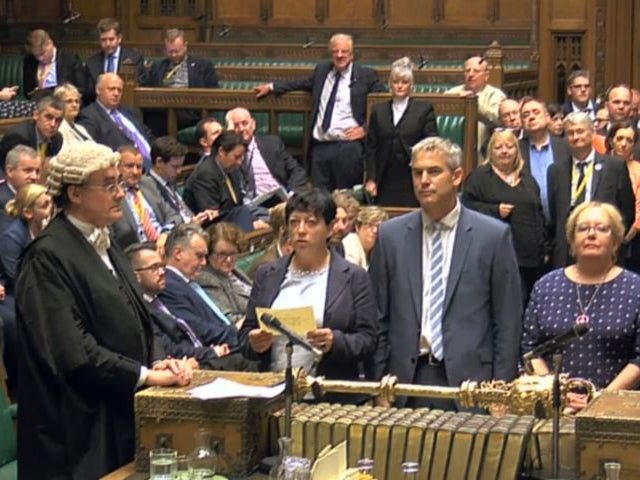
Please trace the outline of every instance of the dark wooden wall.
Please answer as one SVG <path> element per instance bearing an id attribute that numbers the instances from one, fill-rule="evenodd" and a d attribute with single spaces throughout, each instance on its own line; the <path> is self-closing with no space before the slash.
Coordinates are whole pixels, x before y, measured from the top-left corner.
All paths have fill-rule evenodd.
<path id="1" fill-rule="evenodd" d="M 441 44 L 479 41 L 486 46 L 494 36 L 502 45 L 529 43 L 534 62 L 539 58 L 540 95 L 549 100 L 561 100 L 564 94 L 563 80 L 575 68 L 585 68 L 594 73 L 596 89 L 601 92 L 612 81 L 629 82 L 638 87 L 640 83 L 640 7 L 640 0 L 338 0 L 18 0 L 0 0 L 0 19 L 6 27 L 4 37 L 8 42 L 21 40 L 27 30 L 37 25 L 56 30 L 68 40 L 92 38 L 97 19 L 106 16 L 115 16 L 121 19 L 128 42 L 160 42 L 162 29 L 169 27 L 184 27 L 190 40 L 205 40 L 214 43 L 256 41 L 303 43 L 307 39 L 323 43 L 333 30 L 355 31 L 359 42 L 420 42 Z M 64 27 L 61 22 L 76 12 L 82 15 Z M 220 36 L 226 24 L 232 27 L 228 35 Z"/>

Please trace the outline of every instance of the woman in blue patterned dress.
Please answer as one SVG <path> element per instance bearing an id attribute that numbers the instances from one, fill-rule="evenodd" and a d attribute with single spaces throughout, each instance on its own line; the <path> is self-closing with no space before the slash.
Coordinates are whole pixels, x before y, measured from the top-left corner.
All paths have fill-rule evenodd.
<path id="1" fill-rule="evenodd" d="M 600 389 L 614 390 L 635 388 L 640 380 L 640 276 L 616 265 L 616 258 L 624 236 L 624 228 L 620 214 L 612 205 L 588 201 L 576 207 L 567 220 L 567 239 L 576 264 L 548 273 L 536 283 L 525 313 L 521 346 L 523 353 L 529 351 L 555 336 L 565 332 L 578 323 L 586 323 L 591 328 L 586 334 L 562 347 L 563 371 L 574 377 L 580 377 L 590 380 Z M 536 374 L 549 374 L 549 357 L 533 359 L 532 366 Z M 586 395 L 569 394 L 569 407 L 575 411 L 586 407 Z"/>

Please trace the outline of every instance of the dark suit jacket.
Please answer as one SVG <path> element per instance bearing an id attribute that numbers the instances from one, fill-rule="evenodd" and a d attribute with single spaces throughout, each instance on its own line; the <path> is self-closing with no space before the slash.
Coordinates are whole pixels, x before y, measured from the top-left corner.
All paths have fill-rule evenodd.
<path id="1" fill-rule="evenodd" d="M 218 318 L 205 302 L 180 276 L 170 269 L 166 269 L 166 287 L 158 296 L 171 313 L 187 322 L 205 345 L 216 345 L 227 344 L 232 352 L 238 352 L 238 336 L 235 327 L 227 325 L 223 320 Z"/>
<path id="2" fill-rule="evenodd" d="M 115 151 L 121 146 L 127 144 L 132 144 L 132 142 L 120 129 L 100 104 L 95 102 L 81 110 L 77 122 L 85 127 L 95 142 L 105 145 L 111 148 Z M 141 122 L 136 117 L 129 109 L 120 107 L 118 111 L 126 117 L 147 140 L 150 146 L 153 140 L 150 130 Z"/>
<path id="3" fill-rule="evenodd" d="M 175 213 L 163 199 L 157 189 L 153 180 L 148 177 L 142 177 L 140 181 L 140 189 L 146 201 L 152 209 L 155 216 L 160 225 L 163 226 L 170 224 L 177 225 L 182 223 L 182 218 L 179 214 Z M 131 244 L 141 241 L 138 236 L 138 231 L 134 212 L 132 212 L 128 202 L 124 198 L 122 202 L 123 217 L 111 226 L 112 238 L 124 249 Z"/>
<path id="4" fill-rule="evenodd" d="M 332 254 L 329 269 L 324 316 L 323 328 L 331 328 L 334 335 L 333 346 L 330 352 L 324 354 L 317 368 L 317 374 L 332 379 L 358 380 L 358 362 L 371 362 L 376 347 L 377 329 L 375 322 L 375 304 L 367 274 L 363 269 L 348 262 L 338 255 Z M 268 368 L 271 350 L 259 355 L 252 350 L 248 342 L 248 334 L 252 329 L 259 328 L 255 311 L 256 307 L 270 307 L 278 295 L 292 257 L 286 256 L 260 268 L 256 274 L 247 310 L 246 320 L 241 330 L 240 335 L 247 357 L 260 358 L 264 369 Z M 333 394 L 327 396 L 327 401 L 355 401 L 353 396 Z"/>
<path id="5" fill-rule="evenodd" d="M 427 101 L 417 101 L 410 98 L 406 110 L 396 126 L 393 121 L 392 101 L 381 103 L 374 106 L 370 118 L 366 145 L 365 164 L 366 169 L 365 176 L 366 180 L 373 180 L 379 184 L 384 180 L 384 176 L 389 163 L 397 163 L 408 166 L 411 158 L 411 147 L 424 138 L 438 135 L 438 131 L 435 114 L 432 104 Z"/>
<path id="6" fill-rule="evenodd" d="M 565 116 L 573 112 L 573 108 L 570 100 L 569 100 L 562 105 L 562 110 Z M 595 103 L 592 99 L 591 101 L 590 99 L 588 108 L 589 108 L 593 111 L 594 115 L 598 112 L 597 111 Z"/>
<path id="7" fill-rule="evenodd" d="M 16 218 L 8 226 L 0 235 L 0 245 L 3 245 L 0 249 L 0 281 L 7 289 L 7 293 L 11 293 L 17 277 L 20 262 L 22 254 L 31 241 L 31 236 L 26 221 L 21 218 Z"/>
<path id="8" fill-rule="evenodd" d="M 591 180 L 591 200 L 609 203 L 617 207 L 622 215 L 627 230 L 634 222 L 635 216 L 635 199 L 626 163 L 610 156 L 601 155 L 596 152 L 594 157 L 596 162 Z M 566 222 L 571 210 L 571 192 L 572 158 L 570 156 L 556 161 L 548 170 L 549 201 L 552 227 L 555 231 L 553 253 L 553 266 L 557 268 L 565 266 L 570 263 L 566 233 Z"/>
<path id="9" fill-rule="evenodd" d="M 152 180 L 156 187 L 162 198 L 173 211 L 176 214 L 180 215 L 180 207 L 177 202 L 173 195 L 169 191 L 168 187 L 162 183 L 153 175 L 149 174 L 148 178 Z M 191 215 L 193 213 L 184 200 L 182 200 L 183 206 L 184 209 L 188 210 Z M 175 194 L 179 196 L 180 195 L 176 190 Z"/>
<path id="10" fill-rule="evenodd" d="M 7 131 L 0 142 L 0 167 L 4 173 L 6 156 L 11 149 L 18 145 L 25 145 L 33 148 L 37 151 L 38 147 L 35 120 L 31 119 L 14 126 Z M 50 141 L 47 146 L 46 155 L 48 157 L 56 155 L 62 146 L 63 140 L 62 135 L 58 132 Z"/>
<path id="11" fill-rule="evenodd" d="M 1 234 L 10 223 L 11 223 L 12 219 L 5 211 L 5 207 L 9 200 L 13 199 L 15 195 L 9 186 L 6 180 L 2 179 L 4 180 L 0 180 L 0 232 Z"/>
<path id="12" fill-rule="evenodd" d="M 554 162 L 559 159 L 563 159 L 571 156 L 571 151 L 567 141 L 563 138 L 549 134 L 551 149 L 553 153 Z M 530 155 L 530 141 L 526 136 L 519 141 L 520 150 L 524 161 L 526 170 L 531 174 Z"/>
<path id="13" fill-rule="evenodd" d="M 86 83 L 84 71 L 81 60 L 77 54 L 56 47 L 57 51 L 56 56 L 56 70 L 58 86 L 66 82 L 73 84 L 82 94 L 86 89 Z M 39 62 L 33 55 L 29 54 L 24 57 L 23 62 L 23 76 L 24 94 L 30 98 L 37 92 L 31 94 L 38 85 L 37 74 Z"/>
<path id="14" fill-rule="evenodd" d="M 519 273 L 509 228 L 497 220 L 462 207 L 457 226 L 443 308 L 442 328 L 444 352 L 444 364 L 449 386 L 458 386 L 465 380 L 513 379 L 517 373 L 522 307 Z M 419 351 L 423 302 L 422 246 L 423 242 L 423 225 L 421 211 L 416 211 L 382 223 L 370 264 L 369 273 L 378 304 L 380 333 L 375 361 L 369 375 L 378 380 L 388 373 L 398 376 L 399 383 L 413 383 Z M 398 403 L 401 407 L 406 400 L 399 399 Z"/>
<path id="15" fill-rule="evenodd" d="M 95 100 L 95 88 L 99 75 L 105 73 L 105 54 L 101 50 L 86 60 L 85 67 L 85 72 L 87 88 L 84 96 L 85 104 L 88 104 Z M 143 56 L 135 50 L 121 45 L 116 72 L 119 73 L 121 68 L 122 63 L 127 59 L 136 65 L 137 77 L 138 84 L 142 86 L 146 83 L 147 72 L 145 68 Z"/>
<path id="16" fill-rule="evenodd" d="M 219 84 L 215 68 L 212 62 L 208 59 L 188 56 L 187 60 L 189 81 L 189 88 L 218 88 Z M 171 62 L 167 58 L 153 63 L 147 79 L 146 86 L 151 87 L 163 87 L 163 80 L 168 71 L 172 68 Z"/>
<path id="17" fill-rule="evenodd" d="M 375 92 L 386 92 L 386 87 L 379 81 L 376 71 L 370 68 L 362 66 L 353 61 L 352 75 L 350 84 L 352 113 L 355 119 L 360 126 L 365 126 L 366 122 L 367 94 Z M 303 79 L 285 82 L 281 81 L 274 82 L 274 94 L 279 95 L 290 91 L 301 90 L 311 92 L 313 99 L 313 109 L 311 117 L 311 126 L 315 125 L 320 103 L 320 98 L 325 81 L 329 73 L 333 68 L 332 62 L 323 62 L 316 66 L 311 77 Z"/>
<path id="18" fill-rule="evenodd" d="M 214 157 L 208 156 L 201 160 L 187 180 L 184 192 L 184 199 L 191 210 L 197 213 L 209 209 L 219 209 L 220 217 L 224 218 L 233 208 L 243 204 L 242 186 L 243 178 L 239 169 L 228 174 L 234 187 L 238 203 L 234 203 L 225 180 L 225 174 Z"/>
<path id="19" fill-rule="evenodd" d="M 305 171 L 295 158 L 288 153 L 282 140 L 277 135 L 265 135 L 267 136 L 255 137 L 256 145 L 271 174 L 278 183 L 291 191 L 298 192 L 309 186 L 309 181 Z M 252 167 L 249 163 L 250 156 L 248 153 L 241 169 L 244 179 L 247 184 L 247 191 L 251 192 L 255 192 L 255 182 Z"/>

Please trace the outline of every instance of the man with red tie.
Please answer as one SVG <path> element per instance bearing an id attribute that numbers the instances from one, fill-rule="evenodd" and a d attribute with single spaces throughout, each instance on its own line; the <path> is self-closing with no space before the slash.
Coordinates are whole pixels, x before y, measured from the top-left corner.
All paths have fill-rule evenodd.
<path id="1" fill-rule="evenodd" d="M 151 178 L 143 176 L 143 159 L 139 151 L 133 145 L 126 145 L 117 150 L 121 153 L 121 158 L 118 168 L 125 185 L 125 198 L 122 204 L 123 208 L 123 217 L 112 226 L 112 233 L 115 241 L 123 248 L 138 242 L 151 241 L 163 246 L 167 233 L 177 225 L 183 222 L 182 217 L 171 208 L 162 197 L 155 184 Z"/>

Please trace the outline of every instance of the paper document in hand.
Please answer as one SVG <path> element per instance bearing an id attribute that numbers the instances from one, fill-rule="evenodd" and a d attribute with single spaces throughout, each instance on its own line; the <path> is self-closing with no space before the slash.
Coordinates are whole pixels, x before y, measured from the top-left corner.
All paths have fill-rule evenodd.
<path id="1" fill-rule="evenodd" d="M 193 396 L 202 400 L 233 398 L 241 397 L 252 398 L 263 398 L 268 399 L 273 398 L 284 392 L 285 384 L 281 383 L 270 387 L 246 385 L 223 378 L 217 378 L 211 382 L 189 390 Z"/>
<path id="2" fill-rule="evenodd" d="M 275 317 L 285 326 L 304 338 L 309 331 L 313 331 L 318 328 L 314 317 L 313 309 L 310 305 L 306 307 L 292 308 L 286 309 L 256 308 L 256 313 L 261 329 L 269 331 L 275 335 L 280 335 L 279 332 L 268 327 L 262 322 L 261 317 L 265 312 Z"/>

